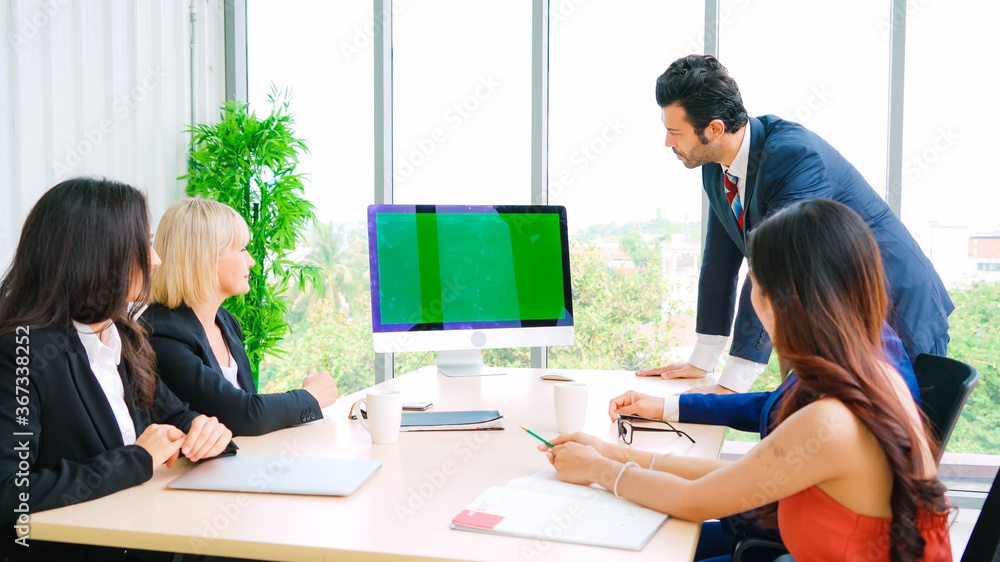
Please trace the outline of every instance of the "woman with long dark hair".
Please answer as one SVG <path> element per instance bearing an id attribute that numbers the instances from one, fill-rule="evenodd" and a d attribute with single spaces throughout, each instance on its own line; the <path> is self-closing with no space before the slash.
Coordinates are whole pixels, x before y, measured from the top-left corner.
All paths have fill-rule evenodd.
<path id="1" fill-rule="evenodd" d="M 217 456 L 228 448 L 232 433 L 215 419 L 192 412 L 158 381 L 153 366 L 153 356 L 130 302 L 145 302 L 150 290 L 150 268 L 160 262 L 151 248 L 151 233 L 145 196 L 134 188 L 109 180 L 80 178 L 64 181 L 45 193 L 27 216 L 11 267 L 0 282 L 0 435 L 0 494 L 4 525 L 28 532 L 29 514 L 98 498 L 149 480 L 155 468 L 165 463 L 171 468 L 181 453 L 193 461 Z M 32 541 L 27 549 L 23 536 L 20 544 L 5 542 L 12 559 L 61 556 L 52 551 L 60 546 Z M 72 546 L 76 559 L 86 547 Z M 103 551 L 97 557 L 108 559 L 116 553 Z"/>
<path id="2" fill-rule="evenodd" d="M 814 560 L 951 560 L 944 485 L 937 478 L 933 443 L 902 377 L 885 361 L 879 335 L 888 310 L 880 252 L 869 229 L 856 213 L 840 203 L 818 199 L 794 204 L 757 226 L 749 239 L 753 307 L 773 340 L 786 373 L 794 369 L 799 382 L 784 399 L 773 431 L 743 458 L 730 464 L 720 460 L 655 455 L 620 447 L 584 434 L 560 435 L 549 455 L 562 480 L 587 485 L 595 482 L 637 503 L 683 519 L 702 521 L 761 507 L 762 518 L 775 518 L 786 546 L 795 558 Z"/>

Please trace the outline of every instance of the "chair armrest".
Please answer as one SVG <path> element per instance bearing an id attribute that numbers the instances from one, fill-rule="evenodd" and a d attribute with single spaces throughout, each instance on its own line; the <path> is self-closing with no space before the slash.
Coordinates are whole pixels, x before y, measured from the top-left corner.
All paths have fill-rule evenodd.
<path id="1" fill-rule="evenodd" d="M 787 554 L 787 550 L 781 541 L 766 538 L 751 536 L 743 537 L 737 544 L 733 556 L 733 562 L 740 562 L 743 555 L 746 551 L 756 548 L 767 548 L 780 551 Z"/>

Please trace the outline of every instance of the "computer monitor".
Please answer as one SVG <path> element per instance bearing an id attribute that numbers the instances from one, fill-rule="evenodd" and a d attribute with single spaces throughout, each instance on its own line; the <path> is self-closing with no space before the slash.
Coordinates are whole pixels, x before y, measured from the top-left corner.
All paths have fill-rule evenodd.
<path id="1" fill-rule="evenodd" d="M 371 291 L 374 349 L 378 352 L 438 351 L 438 370 L 449 376 L 498 374 L 503 371 L 484 367 L 481 349 L 497 348 L 572 345 L 574 338 L 568 235 L 565 207 L 543 206 L 370 205 L 368 209 Z"/>

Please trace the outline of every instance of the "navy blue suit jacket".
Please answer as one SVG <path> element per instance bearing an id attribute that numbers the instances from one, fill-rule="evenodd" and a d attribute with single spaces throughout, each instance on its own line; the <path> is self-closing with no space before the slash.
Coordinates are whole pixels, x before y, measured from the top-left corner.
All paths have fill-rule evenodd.
<path id="1" fill-rule="evenodd" d="M 767 392 L 721 395 L 713 394 L 683 394 L 679 396 L 679 422 L 713 425 L 724 425 L 744 432 L 759 432 L 762 439 L 767 435 L 780 404 L 780 400 L 797 381 L 794 373 L 790 374 L 775 391 Z M 921 405 L 919 389 L 911 363 L 904 349 L 901 341 L 888 324 L 884 324 L 881 335 L 885 362 L 894 368 L 903 377 L 918 407 Z"/>
<path id="2" fill-rule="evenodd" d="M 798 124 L 769 115 L 750 119 L 751 144 L 746 178 L 741 178 L 745 192 L 743 204 L 745 232 L 749 233 L 765 219 L 782 208 L 801 200 L 827 198 L 843 203 L 858 213 L 872 230 L 881 250 L 891 303 L 890 320 L 911 360 L 921 353 L 945 354 L 948 338 L 948 315 L 955 309 L 939 276 L 903 224 L 854 167 L 823 139 Z M 746 237 L 739 227 L 725 195 L 720 164 L 712 163 L 702 166 L 703 184 L 711 205 L 699 285 L 696 332 L 704 334 L 729 336 L 735 311 L 737 277 L 743 259 L 747 256 Z M 741 294 L 730 351 L 731 355 L 766 364 L 771 351 L 771 342 L 750 304 L 751 281 L 747 278 Z"/>
<path id="3" fill-rule="evenodd" d="M 191 309 L 184 305 L 171 309 L 159 304 L 152 304 L 142 315 L 140 320 L 148 327 L 150 344 L 156 354 L 159 376 L 178 397 L 190 403 L 192 409 L 216 417 L 237 435 L 258 435 L 323 417 L 319 404 L 308 391 L 301 389 L 272 394 L 258 394 L 253 381 L 251 367 L 243 346 L 243 337 L 238 321 L 225 308 L 219 307 L 215 320 L 238 367 L 239 390 L 225 379 L 201 323 Z"/>

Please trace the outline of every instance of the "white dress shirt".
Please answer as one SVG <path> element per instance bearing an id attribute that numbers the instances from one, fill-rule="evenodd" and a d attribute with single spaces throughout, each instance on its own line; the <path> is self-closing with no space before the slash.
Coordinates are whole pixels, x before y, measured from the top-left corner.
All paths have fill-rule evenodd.
<path id="1" fill-rule="evenodd" d="M 764 371 L 766 364 L 754 362 L 738 357 L 730 356 L 727 360 L 718 381 L 719 385 L 737 392 L 747 392 L 757 377 Z M 689 360 L 690 364 L 706 371 L 713 372 L 728 341 L 728 336 L 697 334 L 697 341 Z M 745 181 L 748 166 L 751 135 L 751 129 L 748 122 L 737 154 L 729 166 L 722 165 L 723 172 L 737 178 L 737 189 L 741 202 L 745 201 Z M 669 405 L 665 403 L 664 419 L 676 422 L 678 398 L 672 396 L 673 400 L 666 400 L 673 409 L 673 419 L 666 418 Z"/>
<path id="2" fill-rule="evenodd" d="M 232 384 L 236 389 L 241 389 L 238 382 L 238 367 L 231 353 L 229 353 L 229 367 L 220 365 L 224 378 Z"/>
<path id="3" fill-rule="evenodd" d="M 99 336 L 87 325 L 74 321 L 73 323 L 78 333 L 79 338 L 86 351 L 91 370 L 101 387 L 118 424 L 124 445 L 133 445 L 136 440 L 136 430 L 125 400 L 123 383 L 118 370 L 121 359 L 122 342 L 117 328 L 113 322 Z"/>
<path id="4" fill-rule="evenodd" d="M 672 396 L 668 396 L 664 398 L 664 405 L 662 419 L 666 421 L 673 422 L 679 421 L 679 395 L 674 395 Z"/>
<path id="5" fill-rule="evenodd" d="M 745 200 L 745 184 L 744 179 L 747 175 L 749 158 L 750 142 L 751 133 L 749 123 L 744 128 L 745 133 L 742 140 L 741 145 L 736 156 L 730 165 L 720 164 L 724 173 L 728 173 L 731 176 L 738 178 L 737 189 L 741 202 Z"/>

